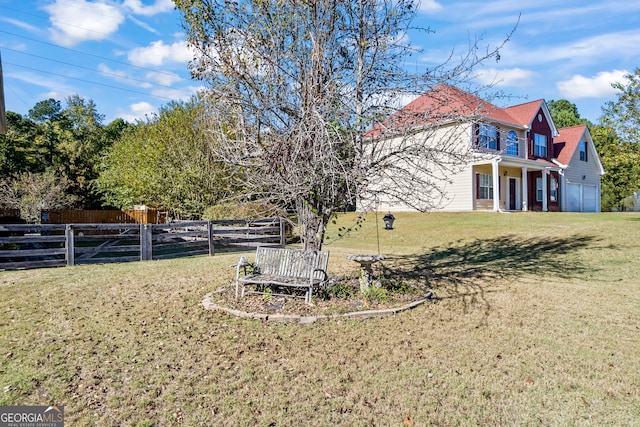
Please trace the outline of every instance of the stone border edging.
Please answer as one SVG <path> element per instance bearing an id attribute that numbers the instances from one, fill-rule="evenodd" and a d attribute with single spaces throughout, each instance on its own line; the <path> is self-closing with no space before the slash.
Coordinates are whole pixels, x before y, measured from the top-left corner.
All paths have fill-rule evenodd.
<path id="1" fill-rule="evenodd" d="M 237 317 L 244 318 L 255 319 L 265 321 L 274 321 L 307 324 L 322 320 L 343 319 L 366 319 L 376 317 L 383 317 L 400 313 L 414 308 L 429 300 L 434 299 L 433 291 L 429 291 L 424 297 L 420 299 L 400 307 L 387 309 L 358 311 L 341 314 L 306 316 L 291 314 L 268 314 L 242 311 L 221 306 L 214 303 L 211 298 L 214 292 L 206 294 L 202 302 L 205 309 L 210 310 L 218 310 Z"/>

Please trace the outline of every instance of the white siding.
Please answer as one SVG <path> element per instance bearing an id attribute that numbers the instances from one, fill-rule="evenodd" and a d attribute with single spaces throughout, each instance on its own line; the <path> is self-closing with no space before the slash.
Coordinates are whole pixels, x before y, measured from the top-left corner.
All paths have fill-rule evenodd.
<path id="1" fill-rule="evenodd" d="M 415 193 L 405 196 L 414 200 L 391 200 L 381 196 L 379 200 L 374 201 L 366 196 L 361 199 L 358 205 L 358 210 L 375 209 L 382 211 L 394 211 L 413 210 L 411 202 L 419 204 L 421 198 L 427 196 L 433 204 L 430 209 L 437 210 L 454 211 L 473 210 L 473 178 L 471 172 L 471 165 L 458 164 L 452 172 L 434 172 L 440 170 L 436 161 L 430 161 L 426 159 L 415 172 L 417 176 L 423 178 L 427 177 L 431 184 L 428 188 L 415 188 Z M 370 143 L 366 148 L 380 154 L 384 154 L 404 144 L 421 144 L 426 139 L 433 150 L 429 153 L 436 156 L 449 152 L 464 153 L 468 152 L 471 141 L 471 124 L 466 124 L 445 126 L 426 132 L 418 133 L 408 138 L 397 138 Z M 381 175 L 379 176 L 370 176 L 371 188 L 375 190 L 387 186 L 394 185 L 394 177 Z M 402 167 L 408 169 L 414 167 L 396 160 L 395 167 Z M 434 188 L 440 190 L 429 193 Z M 468 160 L 473 160 L 469 155 Z"/>
<path id="2" fill-rule="evenodd" d="M 446 185 L 445 189 L 448 199 L 448 203 L 444 204 L 440 210 L 443 211 L 469 211 L 473 210 L 473 199 L 474 179 L 471 165 L 465 167 L 465 169 L 451 177 L 452 182 L 447 184 Z"/>
<path id="3" fill-rule="evenodd" d="M 597 154 L 592 150 L 593 144 L 587 142 L 587 162 L 580 160 L 580 155 L 579 148 L 576 149 L 565 172 L 566 188 L 567 189 L 565 210 L 572 212 L 600 212 L 600 186 L 601 178 L 600 174 L 601 170 L 597 162 Z M 587 136 L 583 134 L 583 139 Z"/>

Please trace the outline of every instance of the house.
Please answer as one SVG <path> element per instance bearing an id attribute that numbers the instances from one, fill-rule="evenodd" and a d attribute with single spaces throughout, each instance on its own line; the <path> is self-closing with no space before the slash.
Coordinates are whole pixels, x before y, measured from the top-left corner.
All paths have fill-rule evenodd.
<path id="1" fill-rule="evenodd" d="M 440 84 L 365 133 L 365 141 L 372 145 L 380 141 L 390 141 L 389 144 L 401 144 L 412 138 L 424 138 L 428 144 L 438 144 L 440 138 L 449 138 L 447 144 L 467 153 L 467 162 L 447 176 L 431 181 L 445 189 L 444 202 L 436 208 L 445 211 L 471 211 L 475 210 L 496 211 L 573 211 L 600 212 L 600 179 L 604 172 L 597 152 L 586 125 L 557 130 L 545 101 L 541 99 L 505 108 L 498 107 L 456 87 Z M 376 197 L 377 209 L 390 211 L 413 210 L 414 204 L 396 198 Z"/>

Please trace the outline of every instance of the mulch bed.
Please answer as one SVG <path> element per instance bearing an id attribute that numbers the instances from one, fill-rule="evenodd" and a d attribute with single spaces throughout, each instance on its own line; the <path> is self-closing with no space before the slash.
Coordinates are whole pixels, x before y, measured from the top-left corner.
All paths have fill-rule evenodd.
<path id="1" fill-rule="evenodd" d="M 231 283 L 211 294 L 211 301 L 216 305 L 230 309 L 250 313 L 261 313 L 269 315 L 280 314 L 285 315 L 316 316 L 340 314 L 360 311 L 381 310 L 400 307 L 423 298 L 428 294 L 428 290 L 415 287 L 405 287 L 401 290 L 390 290 L 382 286 L 382 292 L 374 292 L 368 297 L 360 293 L 358 278 L 350 277 L 343 277 L 332 280 L 325 288 L 314 293 L 311 305 L 305 304 L 303 292 L 297 293 L 303 298 L 296 298 L 292 295 L 287 297 L 269 294 L 245 294 L 244 298 L 235 299 L 235 283 Z M 272 293 L 287 293 L 291 289 L 278 289 L 274 288 Z M 339 292 L 339 296 L 334 295 Z"/>

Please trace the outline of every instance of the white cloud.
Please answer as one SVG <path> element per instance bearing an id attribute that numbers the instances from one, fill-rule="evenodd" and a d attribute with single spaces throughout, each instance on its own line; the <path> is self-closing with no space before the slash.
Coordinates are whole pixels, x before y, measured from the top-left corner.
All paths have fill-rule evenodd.
<path id="1" fill-rule="evenodd" d="M 127 18 L 140 27 L 154 34 L 158 35 L 161 33 L 160 32 L 151 26 L 136 18 L 132 16 L 130 16 Z"/>
<path id="2" fill-rule="evenodd" d="M 571 79 L 559 82 L 557 84 L 558 89 L 563 96 L 569 99 L 592 98 L 605 98 L 615 95 L 616 90 L 610 85 L 615 82 L 622 82 L 624 78 L 630 72 L 622 70 L 615 70 L 608 72 L 601 72 L 592 77 L 587 77 L 580 75 L 574 75 Z"/>
<path id="3" fill-rule="evenodd" d="M 532 84 L 532 81 L 536 74 L 532 71 L 519 68 L 503 69 L 488 68 L 479 71 L 477 77 L 480 82 L 485 85 L 508 86 L 528 86 Z"/>
<path id="4" fill-rule="evenodd" d="M 10 24 L 18 27 L 29 32 L 34 33 L 40 32 L 40 28 L 38 28 L 25 22 L 15 19 L 4 17 L 0 17 L 0 21 L 6 22 Z"/>
<path id="5" fill-rule="evenodd" d="M 28 44 L 11 40 L 7 42 L 0 42 L 0 48 L 4 47 L 8 47 L 10 49 L 22 52 L 28 52 L 29 48 Z"/>
<path id="6" fill-rule="evenodd" d="M 130 110 L 135 113 L 141 113 L 146 114 L 150 113 L 155 112 L 156 109 L 150 103 L 146 102 L 141 102 L 130 105 Z"/>
<path id="7" fill-rule="evenodd" d="M 191 86 L 190 87 L 179 89 L 163 88 L 152 91 L 152 95 L 158 97 L 165 99 L 170 99 L 178 101 L 186 101 L 190 99 L 192 95 L 194 95 L 202 88 Z"/>
<path id="8" fill-rule="evenodd" d="M 150 117 L 157 113 L 157 108 L 147 102 L 140 102 L 129 105 L 129 111 L 125 112 L 120 112 L 117 116 L 121 118 L 126 121 L 133 123 L 137 121 L 143 120 L 147 117 Z"/>
<path id="9" fill-rule="evenodd" d="M 129 61 L 135 65 L 140 66 L 158 66 L 168 62 L 172 62 L 185 63 L 192 59 L 193 55 L 183 40 L 169 45 L 160 40 L 146 47 L 132 49 L 128 54 Z"/>
<path id="10" fill-rule="evenodd" d="M 104 64 L 99 64 L 97 68 L 99 72 L 104 74 L 111 78 L 115 81 L 126 84 L 142 88 L 150 88 L 152 84 L 135 78 L 125 71 L 113 69 Z"/>
<path id="11" fill-rule="evenodd" d="M 156 82 L 158 84 L 165 86 L 169 86 L 183 79 L 175 73 L 165 72 L 148 72 L 145 77 L 147 80 Z"/>
<path id="12" fill-rule="evenodd" d="M 442 9 L 442 5 L 440 4 L 435 0 L 422 0 L 420 3 L 419 8 L 421 11 L 430 12 L 434 12 L 439 10 Z"/>
<path id="13" fill-rule="evenodd" d="M 125 18 L 121 11 L 114 5 L 104 2 L 90 2 L 83 0 L 57 0 L 43 8 L 50 14 L 49 20 L 51 24 L 50 32 L 52 40 L 64 46 L 71 47 L 88 40 L 103 40 L 116 31 Z"/>
<path id="14" fill-rule="evenodd" d="M 124 6 L 130 9 L 134 14 L 146 16 L 150 16 L 158 14 L 172 11 L 174 8 L 174 4 L 172 0 L 158 0 L 153 4 L 148 6 L 143 4 L 141 0 L 124 0 Z"/>
<path id="15" fill-rule="evenodd" d="M 542 45 L 534 50 L 530 49 L 525 57 L 520 59 L 526 63 L 535 63 L 555 61 L 578 61 L 588 63 L 597 63 L 601 62 L 603 58 L 628 56 L 630 52 L 635 51 L 640 43 L 640 32 L 636 30 L 603 34 L 578 40 L 568 43 L 553 45 Z"/>

